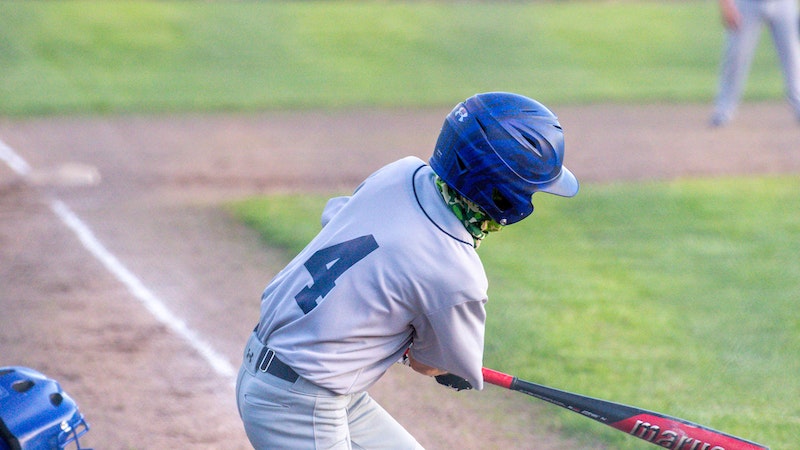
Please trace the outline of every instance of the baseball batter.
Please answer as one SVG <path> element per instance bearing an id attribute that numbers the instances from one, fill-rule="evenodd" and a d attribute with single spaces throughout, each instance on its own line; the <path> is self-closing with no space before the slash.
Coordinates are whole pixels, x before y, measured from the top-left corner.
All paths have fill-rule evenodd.
<path id="1" fill-rule="evenodd" d="M 725 126 L 733 117 L 741 97 L 751 64 L 753 55 L 761 33 L 763 23 L 768 23 L 781 65 L 784 77 L 786 97 L 800 124 L 800 31 L 797 0 L 719 0 L 720 12 L 727 31 L 726 44 L 720 74 L 718 93 L 711 121 L 713 127 Z"/>
<path id="2" fill-rule="evenodd" d="M 578 192 L 578 181 L 563 164 L 564 148 L 563 134 L 557 118 L 546 107 L 531 99 L 511 93 L 486 93 L 473 96 L 455 107 L 445 120 L 429 164 L 410 156 L 381 168 L 366 179 L 351 196 L 330 199 L 323 211 L 321 232 L 268 285 L 262 295 L 260 320 L 245 348 L 237 385 L 238 408 L 250 441 L 257 449 L 421 449 L 416 440 L 365 392 L 395 363 L 403 360 L 415 370 L 457 390 L 483 387 L 482 364 L 488 281 L 476 249 L 487 234 L 525 218 L 533 212 L 532 195 L 541 191 L 571 198 Z"/>

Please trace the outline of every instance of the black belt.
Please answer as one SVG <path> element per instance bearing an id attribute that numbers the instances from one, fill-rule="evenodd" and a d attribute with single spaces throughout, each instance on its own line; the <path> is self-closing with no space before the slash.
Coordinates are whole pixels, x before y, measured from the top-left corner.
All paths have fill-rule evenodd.
<path id="1" fill-rule="evenodd" d="M 293 369 L 279 359 L 273 350 L 269 348 L 260 342 L 255 333 L 253 333 L 245 350 L 245 360 L 255 374 L 267 373 L 290 382 L 294 382 L 300 377 Z"/>

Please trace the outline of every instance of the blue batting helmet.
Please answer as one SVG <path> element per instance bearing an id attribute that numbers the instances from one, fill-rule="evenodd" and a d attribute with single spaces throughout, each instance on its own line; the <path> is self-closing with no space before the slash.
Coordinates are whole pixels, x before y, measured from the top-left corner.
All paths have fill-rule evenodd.
<path id="1" fill-rule="evenodd" d="M 89 427 L 74 401 L 61 389 L 59 383 L 32 369 L 24 367 L 1 367 L 0 372 L 0 450 L 65 449 L 72 443 L 76 449 L 81 449 L 78 439 L 88 431 Z"/>
<path id="2" fill-rule="evenodd" d="M 446 117 L 429 164 L 436 174 L 460 194 L 479 206 L 493 219 L 501 224 L 511 224 L 522 220 L 533 212 L 532 195 L 536 192 L 545 192 L 570 198 L 578 193 L 579 186 L 575 176 L 563 165 L 564 153 L 564 136 L 557 117 L 541 103 L 517 94 L 501 92 L 476 94 L 456 106 Z"/>

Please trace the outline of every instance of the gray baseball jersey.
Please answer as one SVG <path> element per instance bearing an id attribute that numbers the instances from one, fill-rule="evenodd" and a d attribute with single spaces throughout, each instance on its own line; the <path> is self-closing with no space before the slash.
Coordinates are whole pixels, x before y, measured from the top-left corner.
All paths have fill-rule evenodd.
<path id="1" fill-rule="evenodd" d="M 465 378 L 477 389 L 483 389 L 482 361 L 488 281 L 470 234 L 444 203 L 433 181 L 434 173 L 423 161 L 415 157 L 407 157 L 383 167 L 365 180 L 350 197 L 339 197 L 329 201 L 322 215 L 323 229 L 270 283 L 263 292 L 258 337 L 301 376 L 318 385 L 340 394 L 365 390 L 379 379 L 392 364 L 398 360 L 413 341 L 413 356 L 418 361 Z"/>

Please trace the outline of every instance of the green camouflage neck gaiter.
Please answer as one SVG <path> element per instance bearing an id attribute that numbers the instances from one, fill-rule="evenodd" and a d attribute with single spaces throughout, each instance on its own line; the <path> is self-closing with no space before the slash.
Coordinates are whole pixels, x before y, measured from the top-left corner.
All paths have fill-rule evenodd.
<path id="1" fill-rule="evenodd" d="M 447 205 L 464 225 L 468 231 L 474 238 L 474 245 L 476 249 L 484 237 L 490 232 L 500 231 L 504 227 L 492 219 L 473 202 L 465 198 L 447 185 L 440 177 L 436 176 L 435 183 Z"/>

